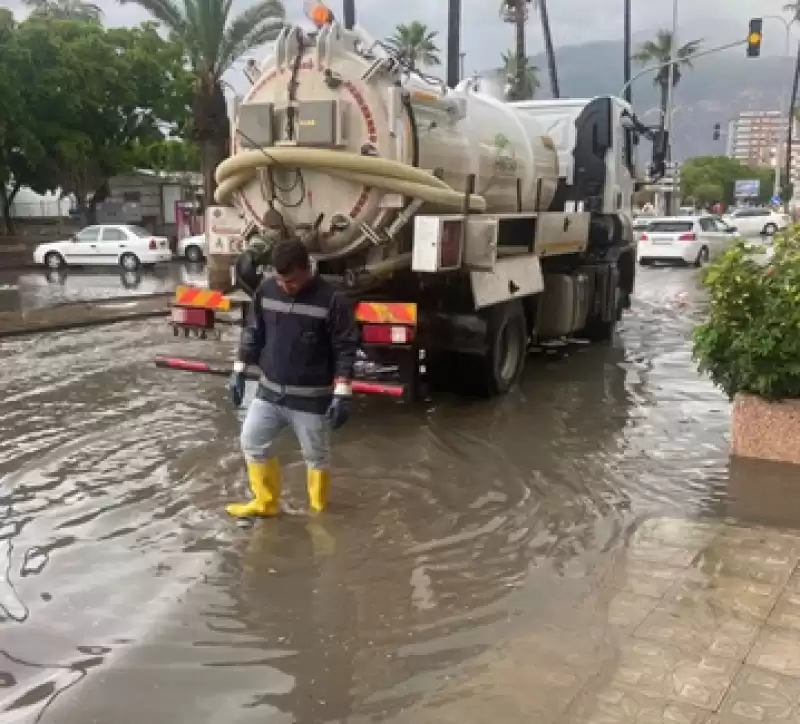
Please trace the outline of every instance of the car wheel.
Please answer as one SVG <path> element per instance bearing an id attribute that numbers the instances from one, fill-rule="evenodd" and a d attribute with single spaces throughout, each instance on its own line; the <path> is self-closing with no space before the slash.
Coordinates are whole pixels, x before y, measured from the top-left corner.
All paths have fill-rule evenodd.
<path id="1" fill-rule="evenodd" d="M 186 247 L 185 253 L 186 259 L 190 262 L 195 263 L 199 262 L 203 260 L 203 253 L 200 247 L 193 245 Z"/>
<path id="2" fill-rule="evenodd" d="M 704 266 L 709 260 L 709 249 L 706 247 L 702 247 L 699 252 L 695 260 L 694 265 L 696 268 L 700 268 Z"/>
<path id="3" fill-rule="evenodd" d="M 778 230 L 777 226 L 773 223 L 769 223 L 764 226 L 762 231 L 762 235 L 773 236 Z"/>
<path id="4" fill-rule="evenodd" d="M 651 259 L 647 258 L 640 258 L 638 262 L 640 266 L 652 266 L 653 263 Z"/>
<path id="5" fill-rule="evenodd" d="M 56 270 L 61 268 L 66 264 L 63 258 L 58 252 L 50 252 L 45 256 L 44 261 L 45 265 L 50 269 Z"/>
<path id="6" fill-rule="evenodd" d="M 129 271 L 134 271 L 138 269 L 140 265 L 140 259 L 134 254 L 129 252 L 124 254 L 120 257 L 120 264 L 124 270 Z"/>

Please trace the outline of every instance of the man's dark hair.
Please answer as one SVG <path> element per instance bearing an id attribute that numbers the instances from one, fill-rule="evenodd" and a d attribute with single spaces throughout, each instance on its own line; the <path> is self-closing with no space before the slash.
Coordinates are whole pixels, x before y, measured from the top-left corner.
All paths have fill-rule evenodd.
<path id="1" fill-rule="evenodd" d="M 276 272 L 281 275 L 289 274 L 294 271 L 300 271 L 310 269 L 310 258 L 305 244 L 298 238 L 291 238 L 280 241 L 274 248 L 272 252 L 272 264 Z"/>

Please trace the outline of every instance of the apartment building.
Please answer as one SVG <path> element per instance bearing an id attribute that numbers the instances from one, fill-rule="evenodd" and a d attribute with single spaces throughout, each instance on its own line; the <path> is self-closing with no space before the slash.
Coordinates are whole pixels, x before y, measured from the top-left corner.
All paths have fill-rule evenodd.
<path id="1" fill-rule="evenodd" d="M 749 165 L 775 167 L 776 157 L 780 153 L 780 162 L 783 166 L 783 162 L 787 132 L 787 123 L 786 116 L 778 111 L 743 111 L 729 123 L 727 142 L 727 155 Z M 792 160 L 792 180 L 797 183 L 800 172 L 800 140 L 798 123 L 794 120 Z"/>

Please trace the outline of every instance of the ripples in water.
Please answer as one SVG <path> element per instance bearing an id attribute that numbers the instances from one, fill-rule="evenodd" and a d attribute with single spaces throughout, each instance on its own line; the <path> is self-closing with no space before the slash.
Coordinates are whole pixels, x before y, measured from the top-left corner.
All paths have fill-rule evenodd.
<path id="1" fill-rule="evenodd" d="M 148 364 L 153 355 L 181 349 L 159 322 L 138 323 L 3 343 L 0 355 L 14 364 L 0 364 L 0 473 L 3 477 L 0 538 L 0 613 L 6 663 L 1 666 L 0 707 L 47 721 L 190 722 L 224 718 L 239 722 L 412 720 L 451 721 L 519 720 L 519 711 L 545 722 L 574 684 L 602 667 L 611 634 L 604 625 L 615 562 L 638 516 L 656 513 L 721 514 L 727 470 L 727 402 L 694 372 L 687 341 L 699 309 L 690 271 L 643 274 L 640 296 L 616 346 L 573 349 L 567 359 L 534 358 L 520 390 L 502 400 L 476 403 L 443 398 L 426 410 L 370 401 L 338 438 L 332 512 L 313 521 L 304 517 L 303 465 L 288 441 L 283 454 L 288 505 L 293 514 L 241 530 L 224 518 L 223 503 L 245 489 L 237 447 L 238 424 L 218 379 L 158 371 Z M 195 346 L 223 356 L 228 350 L 198 342 Z"/>

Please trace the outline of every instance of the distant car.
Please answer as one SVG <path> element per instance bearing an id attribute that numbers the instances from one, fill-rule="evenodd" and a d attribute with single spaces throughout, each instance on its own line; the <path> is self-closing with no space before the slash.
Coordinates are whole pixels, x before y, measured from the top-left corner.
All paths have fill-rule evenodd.
<path id="1" fill-rule="evenodd" d="M 206 238 L 205 233 L 184 238 L 178 241 L 177 248 L 177 255 L 195 263 L 203 260 L 207 256 Z"/>
<path id="2" fill-rule="evenodd" d="M 738 208 L 723 218 L 729 224 L 736 227 L 743 236 L 763 235 L 770 236 L 787 228 L 791 222 L 791 217 L 787 214 L 776 212 L 768 208 Z"/>
<path id="3" fill-rule="evenodd" d="M 731 244 L 737 233 L 730 225 L 711 215 L 698 216 L 666 217 L 652 219 L 647 229 L 638 235 L 637 255 L 640 265 L 647 266 L 657 262 L 664 262 L 692 264 L 699 267 L 720 254 Z"/>
<path id="4" fill-rule="evenodd" d="M 52 270 L 68 266 L 120 265 L 125 271 L 134 271 L 144 265 L 152 265 L 171 261 L 172 255 L 167 237 L 153 235 L 142 227 L 130 225 L 95 225 L 84 228 L 69 240 L 52 242 L 38 245 L 34 250 L 33 257 L 35 263 L 44 265 Z"/>

